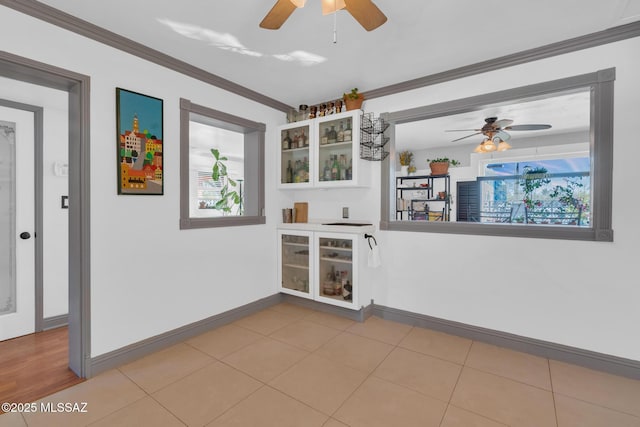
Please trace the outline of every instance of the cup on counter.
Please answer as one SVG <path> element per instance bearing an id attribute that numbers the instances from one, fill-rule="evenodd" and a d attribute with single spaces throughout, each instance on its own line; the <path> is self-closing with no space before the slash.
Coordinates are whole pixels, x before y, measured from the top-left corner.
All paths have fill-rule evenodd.
<path id="1" fill-rule="evenodd" d="M 283 223 L 292 223 L 293 221 L 293 209 L 289 208 L 284 208 L 286 209 L 282 209 L 283 221 Z"/>

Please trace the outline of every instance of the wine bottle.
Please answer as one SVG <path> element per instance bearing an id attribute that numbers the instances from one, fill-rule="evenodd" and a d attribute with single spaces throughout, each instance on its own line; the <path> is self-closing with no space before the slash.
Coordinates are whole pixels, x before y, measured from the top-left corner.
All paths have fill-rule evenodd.
<path id="1" fill-rule="evenodd" d="M 328 143 L 331 144 L 336 143 L 337 141 L 337 133 L 334 125 L 331 125 L 331 128 L 328 133 Z"/>
<path id="2" fill-rule="evenodd" d="M 333 162 L 331 172 L 331 180 L 334 181 L 338 180 L 340 177 L 340 167 L 338 161 L 337 155 L 336 154 L 333 158 Z"/>
<path id="3" fill-rule="evenodd" d="M 288 165 L 286 171 L 286 183 L 292 183 L 293 181 L 293 171 L 291 161 L 290 159 L 288 162 Z"/>

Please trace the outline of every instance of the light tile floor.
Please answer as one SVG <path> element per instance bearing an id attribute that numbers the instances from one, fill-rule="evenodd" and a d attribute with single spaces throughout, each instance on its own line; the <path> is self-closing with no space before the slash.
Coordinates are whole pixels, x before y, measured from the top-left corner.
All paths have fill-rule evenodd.
<path id="1" fill-rule="evenodd" d="M 640 382 L 445 334 L 372 317 L 363 323 L 283 303 L 100 375 L 85 382 L 37 401 L 38 412 L 11 413 L 0 416 L 0 426 L 157 426 L 350 427 L 498 427 L 502 426 L 563 427 L 640 427 Z M 40 403 L 86 403 L 86 413 L 42 413 Z"/>

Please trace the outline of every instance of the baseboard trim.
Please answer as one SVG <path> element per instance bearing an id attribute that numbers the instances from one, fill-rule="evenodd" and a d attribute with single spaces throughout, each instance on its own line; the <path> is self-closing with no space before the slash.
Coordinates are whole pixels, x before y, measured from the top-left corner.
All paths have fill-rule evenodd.
<path id="1" fill-rule="evenodd" d="M 640 361 L 633 360 L 568 346 L 494 330 L 465 324 L 416 313 L 374 304 L 372 308 L 373 315 L 385 319 L 438 331 L 511 349 L 600 371 L 633 379 L 640 380 Z"/>
<path id="2" fill-rule="evenodd" d="M 215 328 L 222 326 L 282 302 L 282 294 L 276 294 L 210 317 L 143 340 L 104 354 L 91 358 L 89 372 L 87 376 L 90 377 L 130 362 L 134 360 L 186 340 Z"/>
<path id="3" fill-rule="evenodd" d="M 287 294 L 282 294 L 283 301 L 303 307 L 326 313 L 337 315 L 355 321 L 362 322 L 372 315 L 373 311 L 373 299 L 370 305 L 363 307 L 359 310 L 355 310 L 332 305 L 316 301 Z"/>
<path id="4" fill-rule="evenodd" d="M 43 332 L 44 331 L 69 325 L 68 324 L 68 314 L 61 315 L 53 316 L 43 319 L 42 328 Z"/>

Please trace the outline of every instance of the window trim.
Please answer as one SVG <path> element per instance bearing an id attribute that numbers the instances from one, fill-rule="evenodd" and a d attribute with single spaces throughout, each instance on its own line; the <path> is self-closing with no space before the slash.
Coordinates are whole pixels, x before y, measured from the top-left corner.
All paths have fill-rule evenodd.
<path id="1" fill-rule="evenodd" d="M 518 237 L 593 241 L 613 241 L 612 219 L 613 157 L 613 110 L 615 67 L 594 72 L 526 86 L 404 110 L 382 114 L 383 119 L 391 124 L 387 130 L 390 141 L 390 155 L 382 162 L 381 179 L 381 230 Z M 535 225 L 483 224 L 475 223 L 471 224 L 452 222 L 424 222 L 396 221 L 391 219 L 392 208 L 395 208 L 395 197 L 391 197 L 391 191 L 395 186 L 394 177 L 391 172 L 392 160 L 395 161 L 395 125 L 476 110 L 487 105 L 588 87 L 591 91 L 590 156 L 591 160 L 592 192 L 592 221 L 591 228 Z"/>
<path id="2" fill-rule="evenodd" d="M 181 98 L 180 105 L 180 229 L 224 227 L 262 224 L 266 224 L 265 209 L 265 170 L 264 166 L 265 160 L 265 137 L 266 125 L 193 103 L 189 100 Z M 219 127 L 243 133 L 246 145 L 248 136 L 254 137 L 257 148 L 258 163 L 257 204 L 259 215 L 253 216 L 234 216 L 210 218 L 190 218 L 189 213 L 189 125 L 191 112 L 213 120 Z"/>

